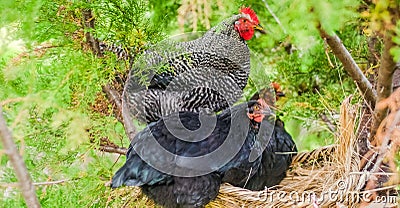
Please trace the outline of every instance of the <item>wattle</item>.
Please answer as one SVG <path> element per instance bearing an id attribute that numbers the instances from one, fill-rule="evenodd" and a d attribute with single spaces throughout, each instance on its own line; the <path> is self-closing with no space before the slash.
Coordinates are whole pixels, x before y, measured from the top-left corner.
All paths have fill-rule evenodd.
<path id="1" fill-rule="evenodd" d="M 242 31 L 240 34 L 243 39 L 245 40 L 249 40 L 253 37 L 254 33 L 254 30 L 245 30 L 247 31 Z"/>

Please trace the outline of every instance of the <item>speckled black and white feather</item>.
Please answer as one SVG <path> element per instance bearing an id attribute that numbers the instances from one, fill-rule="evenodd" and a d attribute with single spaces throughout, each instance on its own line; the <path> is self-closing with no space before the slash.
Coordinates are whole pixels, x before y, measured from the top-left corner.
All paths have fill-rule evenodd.
<path id="1" fill-rule="evenodd" d="M 170 40 L 164 41 L 146 51 L 141 57 L 136 60 L 125 86 L 123 96 L 123 102 L 129 110 L 130 115 L 146 123 L 158 120 L 163 115 L 184 110 L 196 112 L 203 108 L 213 111 L 220 111 L 237 101 L 242 95 L 242 90 L 246 86 L 250 68 L 250 53 L 246 43 L 234 28 L 235 21 L 245 16 L 240 14 L 225 20 L 205 33 L 202 37 L 188 42 L 177 42 Z M 137 77 L 144 74 L 148 75 L 149 85 L 145 86 L 139 83 Z M 160 68 L 166 69 L 160 74 Z"/>
<path id="2" fill-rule="evenodd" d="M 128 60 L 132 58 L 134 58 L 133 57 L 128 49 L 129 48 L 125 48 L 121 45 L 115 44 L 109 44 L 105 42 L 100 42 L 99 45 L 100 51 L 103 53 L 107 51 L 114 53 L 116 55 L 118 59 Z"/>

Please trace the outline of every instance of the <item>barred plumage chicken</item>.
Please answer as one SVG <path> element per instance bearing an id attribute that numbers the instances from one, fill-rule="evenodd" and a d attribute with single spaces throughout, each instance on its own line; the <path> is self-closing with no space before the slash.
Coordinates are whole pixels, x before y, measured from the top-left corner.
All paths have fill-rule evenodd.
<path id="1" fill-rule="evenodd" d="M 249 8 L 242 8 L 239 14 L 225 20 L 205 33 L 202 37 L 188 42 L 176 42 L 169 40 L 164 41 L 146 51 L 134 64 L 124 88 L 123 97 L 123 103 L 129 111 L 131 117 L 136 118 L 140 121 L 148 123 L 156 121 L 165 115 L 181 111 L 192 111 L 197 112 L 202 109 L 215 112 L 222 110 L 234 103 L 242 96 L 242 90 L 246 86 L 250 68 L 250 51 L 245 41 L 252 38 L 255 30 L 263 30 L 259 25 L 259 21 L 254 11 Z M 149 82 L 147 86 L 140 83 L 138 77 L 148 77 Z"/>
<path id="2" fill-rule="evenodd" d="M 213 122 L 200 122 L 201 118 L 199 113 L 187 111 L 179 113 L 179 116 L 170 115 L 150 124 L 133 139 L 128 151 L 126 163 L 116 173 L 112 179 L 112 189 L 123 185 L 132 186 L 140 186 L 145 194 L 151 198 L 157 203 L 166 207 L 202 207 L 217 196 L 222 178 L 227 171 L 238 167 L 251 177 L 257 170 L 260 165 L 261 157 L 249 163 L 249 157 L 253 148 L 257 145 L 257 136 L 260 123 L 268 114 L 257 101 L 250 101 L 225 110 L 216 117 L 216 122 L 208 135 L 197 131 Z M 176 136 L 177 131 L 181 130 L 180 121 L 187 130 L 193 131 L 185 134 L 183 139 Z M 203 115 L 210 119 L 213 114 Z"/>

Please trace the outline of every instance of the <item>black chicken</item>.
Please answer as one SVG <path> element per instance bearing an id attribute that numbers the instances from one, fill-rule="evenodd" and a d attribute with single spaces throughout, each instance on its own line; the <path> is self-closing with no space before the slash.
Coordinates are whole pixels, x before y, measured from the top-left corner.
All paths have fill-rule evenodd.
<path id="1" fill-rule="evenodd" d="M 282 179 L 286 176 L 286 172 L 291 164 L 293 156 L 297 153 L 297 148 L 292 138 L 284 128 L 284 123 L 279 119 L 274 120 L 272 119 L 264 119 L 260 126 L 260 130 L 258 134 L 258 138 L 261 144 L 268 144 L 257 149 L 262 152 L 261 165 L 254 175 L 249 178 L 246 171 L 237 168 L 233 169 L 226 173 L 223 182 L 227 182 L 235 186 L 242 187 L 251 190 L 258 191 L 268 187 L 274 186 L 280 183 Z M 254 99 L 258 99 L 262 105 L 275 109 L 274 102 L 284 95 L 280 90 L 279 84 L 275 83 L 272 83 L 273 90 L 271 89 L 262 89 L 251 98 Z"/>
<path id="2" fill-rule="evenodd" d="M 257 135 L 260 123 L 267 113 L 257 101 L 250 101 L 225 110 L 215 117 L 215 115 L 192 112 L 179 112 L 179 116 L 175 114 L 169 115 L 149 125 L 134 138 L 128 150 L 126 163 L 116 173 L 112 179 L 112 189 L 123 185 L 132 186 L 140 186 L 145 194 L 157 203 L 166 207 L 202 207 L 217 196 L 221 180 L 225 173 L 233 168 L 239 168 L 250 177 L 256 172 L 260 165 L 261 157 L 249 162 L 249 154 L 257 144 Z"/>
<path id="3" fill-rule="evenodd" d="M 275 122 L 273 134 L 270 138 L 267 146 L 264 150 L 262 154 L 260 167 L 254 176 L 250 178 L 244 188 L 251 190 L 262 190 L 266 187 L 270 187 L 279 184 L 286 175 L 286 173 L 292 161 L 293 156 L 297 154 L 297 149 L 295 144 L 291 136 L 285 131 L 283 122 L 278 119 Z M 262 125 L 273 125 L 269 121 L 265 121 Z"/>

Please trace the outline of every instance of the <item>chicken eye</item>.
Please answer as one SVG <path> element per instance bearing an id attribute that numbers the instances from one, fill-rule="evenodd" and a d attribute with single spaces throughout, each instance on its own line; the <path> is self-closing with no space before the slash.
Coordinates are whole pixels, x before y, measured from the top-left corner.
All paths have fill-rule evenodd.
<path id="1" fill-rule="evenodd" d="M 257 105 L 255 105 L 254 108 L 255 111 L 259 111 L 260 109 L 261 108 Z"/>

